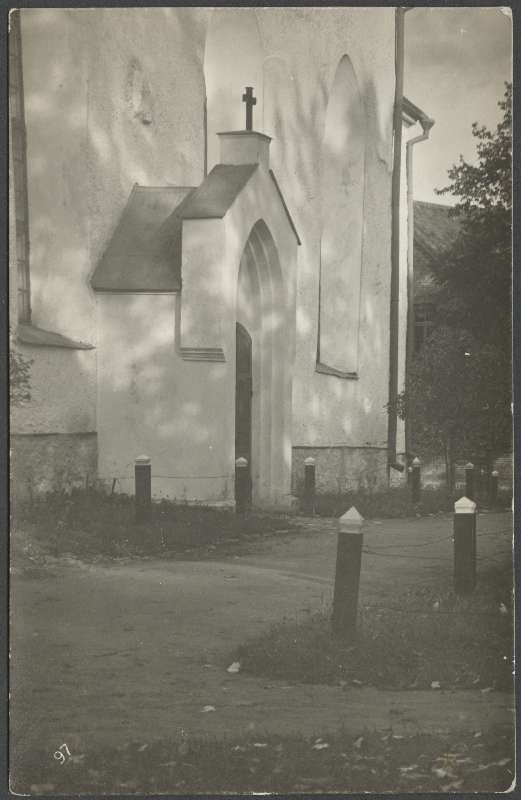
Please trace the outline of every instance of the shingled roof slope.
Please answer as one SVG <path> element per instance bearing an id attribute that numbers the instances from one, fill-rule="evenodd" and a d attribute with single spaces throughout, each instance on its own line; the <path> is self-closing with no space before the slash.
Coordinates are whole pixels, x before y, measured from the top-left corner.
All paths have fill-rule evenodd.
<path id="1" fill-rule="evenodd" d="M 199 187 L 197 187 L 175 213 L 182 219 L 192 219 L 223 218 L 228 210 L 257 168 L 258 164 L 230 165 L 217 164 L 212 170 Z"/>
<path id="2" fill-rule="evenodd" d="M 143 187 L 135 185 L 111 239 L 96 268 L 91 280 L 92 287 L 97 291 L 141 291 L 145 292 L 178 291 L 181 287 L 181 233 L 182 219 L 171 214 L 194 189 L 190 187 Z M 168 220 L 166 232 L 164 223 Z"/>
<path id="3" fill-rule="evenodd" d="M 446 251 L 455 243 L 461 228 L 461 223 L 457 217 L 449 216 L 451 206 L 420 201 L 414 201 L 414 288 L 415 302 L 428 302 L 437 289 L 433 274 L 436 264 L 444 259 Z"/>

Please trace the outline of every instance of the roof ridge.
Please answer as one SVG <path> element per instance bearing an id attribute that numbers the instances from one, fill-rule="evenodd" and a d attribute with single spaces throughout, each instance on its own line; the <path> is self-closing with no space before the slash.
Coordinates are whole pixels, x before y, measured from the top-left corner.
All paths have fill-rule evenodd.
<path id="1" fill-rule="evenodd" d="M 413 200 L 413 205 L 418 205 L 429 206 L 438 208 L 451 209 L 455 207 L 448 204 L 441 203 L 437 203 L 430 201 Z"/>

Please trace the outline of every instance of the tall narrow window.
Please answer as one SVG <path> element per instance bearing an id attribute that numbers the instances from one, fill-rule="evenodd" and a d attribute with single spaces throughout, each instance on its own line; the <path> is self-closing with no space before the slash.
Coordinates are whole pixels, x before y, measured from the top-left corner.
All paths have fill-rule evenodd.
<path id="1" fill-rule="evenodd" d="M 364 208 L 366 120 L 364 107 L 355 73 L 349 57 L 345 55 L 340 61 L 331 87 L 326 117 L 321 159 L 322 230 L 321 240 L 319 334 L 317 371 L 327 371 L 347 377 L 356 375 L 358 368 L 358 349 Z"/>
<path id="2" fill-rule="evenodd" d="M 10 243 L 10 248 L 16 252 L 18 305 L 18 322 L 30 322 L 31 315 L 30 294 L 28 214 L 27 181 L 26 142 L 23 89 L 20 12 L 18 10 L 10 12 L 9 53 L 9 86 L 11 147 L 13 166 L 13 185 L 12 189 L 14 198 L 16 241 Z"/>

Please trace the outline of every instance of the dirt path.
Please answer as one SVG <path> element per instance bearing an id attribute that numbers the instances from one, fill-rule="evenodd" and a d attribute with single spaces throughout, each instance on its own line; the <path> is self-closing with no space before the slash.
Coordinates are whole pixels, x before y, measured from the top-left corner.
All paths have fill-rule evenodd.
<path id="1" fill-rule="evenodd" d="M 299 686 L 226 673 L 232 648 L 284 617 L 295 619 L 319 609 L 330 601 L 336 542 L 330 522 L 313 521 L 301 537 L 281 537 L 251 554 L 222 561 L 146 561 L 89 565 L 63 560 L 33 577 L 14 573 L 12 583 L 12 691 L 11 722 L 13 763 L 34 745 L 48 743 L 50 756 L 63 741 L 76 752 L 107 741 L 114 744 L 194 734 L 237 735 L 247 731 L 321 733 L 343 726 L 349 731 L 390 728 L 400 732 L 445 731 L 459 727 L 471 730 L 512 722 L 512 698 L 500 693 L 425 691 L 394 692 L 319 686 Z M 450 582 L 451 550 L 450 517 L 438 517 L 424 520 L 371 523 L 366 530 L 361 601 L 383 595 L 399 582 L 401 587 L 419 580 Z M 479 557 L 485 561 L 509 558 L 511 516 L 498 514 L 480 517 Z M 216 710 L 203 712 L 205 705 Z"/>

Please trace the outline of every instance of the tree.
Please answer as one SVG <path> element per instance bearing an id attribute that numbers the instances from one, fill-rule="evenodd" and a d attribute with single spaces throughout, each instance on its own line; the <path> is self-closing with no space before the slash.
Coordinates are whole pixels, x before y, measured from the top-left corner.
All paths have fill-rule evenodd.
<path id="1" fill-rule="evenodd" d="M 438 314 L 445 323 L 472 331 L 479 341 L 496 344 L 510 350 L 511 328 L 510 301 L 512 250 L 511 236 L 512 226 L 512 85 L 507 83 L 504 98 L 498 104 L 504 115 L 494 132 L 474 122 L 472 132 L 477 141 L 477 164 L 470 164 L 461 156 L 458 164 L 449 169 L 448 174 L 451 183 L 436 193 L 444 195 L 449 193 L 459 199 L 451 213 L 460 219 L 461 233 L 454 244 L 439 261 L 436 274 L 441 290 L 438 306 Z"/>
<path id="2" fill-rule="evenodd" d="M 459 162 L 448 170 L 450 184 L 437 192 L 441 195 L 452 193 L 458 200 L 451 213 L 460 218 L 461 227 L 459 237 L 443 254 L 435 268 L 434 277 L 439 287 L 433 330 L 408 370 L 405 392 L 398 397 L 398 413 L 411 421 L 413 451 L 436 451 L 445 453 L 448 484 L 452 486 L 452 464 L 455 457 L 481 456 L 490 461 L 511 446 L 511 303 L 510 295 L 512 254 L 511 241 L 512 190 L 511 180 L 512 128 L 512 87 L 507 83 L 504 98 L 498 103 L 504 115 L 494 132 L 474 123 L 472 131 L 477 141 L 477 162 L 471 165 L 461 155 Z"/>

